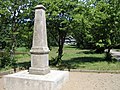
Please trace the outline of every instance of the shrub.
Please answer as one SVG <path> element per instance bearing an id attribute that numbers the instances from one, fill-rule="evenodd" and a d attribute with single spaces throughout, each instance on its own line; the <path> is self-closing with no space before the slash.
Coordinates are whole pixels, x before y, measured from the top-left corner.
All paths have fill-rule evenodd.
<path id="1" fill-rule="evenodd" d="M 4 51 L 4 52 L 1 57 L 0 60 L 0 68 L 12 67 L 15 68 L 16 66 L 16 60 L 13 58 L 11 58 L 10 53 L 8 51 Z"/>

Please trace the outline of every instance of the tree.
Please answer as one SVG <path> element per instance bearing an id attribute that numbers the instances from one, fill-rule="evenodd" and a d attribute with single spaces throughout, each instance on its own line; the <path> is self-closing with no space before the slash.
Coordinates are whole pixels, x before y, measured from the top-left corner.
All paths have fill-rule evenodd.
<path id="1" fill-rule="evenodd" d="M 74 36 L 76 39 L 78 44 L 82 44 L 84 46 L 85 41 L 90 42 L 92 42 L 93 45 L 91 46 L 95 46 L 96 50 L 96 52 L 101 53 L 103 53 L 105 49 L 109 49 L 108 50 L 106 54 L 107 59 L 105 60 L 111 60 L 110 49 L 115 47 L 115 46 L 119 45 L 120 41 L 119 39 L 120 31 L 119 20 L 120 22 L 120 1 L 118 0 L 97 0 L 87 1 L 89 0 L 83 1 L 83 0 L 78 4 L 78 8 L 74 8 L 76 9 L 74 10 L 76 14 L 74 16 L 74 20 L 77 22 L 73 24 L 76 32 L 73 31 Z M 87 41 L 86 39 L 87 37 Z"/>
<path id="2" fill-rule="evenodd" d="M 113 1 L 115 0 L 92 0 L 94 1 L 89 1 L 83 2 L 82 0 L 82 2 L 77 9 L 75 9 L 76 14 L 75 15 L 75 19 L 77 22 L 76 26 L 75 27 L 79 29 L 81 28 L 83 30 L 85 28 L 86 28 L 88 32 L 89 30 L 91 35 L 92 33 L 92 37 L 93 35 L 95 42 L 96 40 L 96 43 L 102 38 L 106 39 L 107 36 L 111 36 L 111 30 L 113 31 L 112 29 L 116 30 L 115 29 L 116 27 L 117 31 L 114 31 L 118 33 L 114 33 L 115 34 L 119 33 L 118 32 L 119 30 L 118 24 L 119 22 L 119 1 L 117 0 Z M 76 27 L 77 26 L 79 27 Z M 109 35 L 106 35 L 107 34 Z"/>
<path id="3" fill-rule="evenodd" d="M 20 35 L 23 34 L 21 31 L 26 24 L 25 25 L 25 20 L 27 16 L 28 12 L 27 14 L 24 12 L 28 10 L 29 0 L 25 0 L 22 2 L 19 0 L 1 0 L 0 3 L 0 8 L 1 8 L 0 12 L 0 16 L 1 18 L 0 23 L 2 27 L 1 26 L 0 36 L 1 34 L 0 41 L 5 43 L 5 54 L 2 59 L 3 63 L 5 59 L 4 60 L 4 56 L 7 57 L 9 57 L 9 61 L 12 62 L 7 64 L 9 64 L 8 66 L 12 64 L 15 64 L 15 56 L 14 58 L 15 52 L 15 48 L 21 44 L 20 41 L 21 41 L 20 38 L 21 38 Z M 6 66 L 8 65 L 3 65 Z"/>
<path id="4" fill-rule="evenodd" d="M 83 1 L 79 1 L 76 8 L 74 9 L 73 20 L 75 22 L 72 23 L 74 28 L 73 32 L 72 30 L 73 35 L 76 40 L 77 44 L 77 47 L 82 48 L 90 48 L 88 49 L 93 48 L 94 45 L 92 45 L 93 43 L 93 38 L 90 32 L 90 31 L 89 27 L 90 29 L 89 17 L 88 19 L 90 8 L 87 3 Z"/>
<path id="5" fill-rule="evenodd" d="M 91 8 L 91 12 L 90 13 L 91 17 L 89 17 L 91 22 L 90 21 L 91 25 L 91 33 L 94 38 L 95 43 L 96 41 L 97 50 L 100 52 L 102 49 L 102 47 L 104 52 L 104 49 L 108 49 L 107 53 L 106 54 L 107 58 L 110 58 L 106 60 L 111 60 L 110 49 L 119 44 L 120 43 L 119 39 L 120 31 L 119 20 L 120 22 L 120 13 L 119 15 L 120 9 L 120 1 L 118 0 L 99 0 L 101 1 L 97 2 L 97 4 Z"/>
<path id="6" fill-rule="evenodd" d="M 18 46 L 26 46 L 31 47 L 27 45 L 31 45 L 28 43 L 31 42 L 32 36 L 32 30 L 34 18 L 33 6 L 34 7 L 38 4 L 42 3 L 47 9 L 46 13 L 47 19 L 48 35 L 49 33 L 51 39 L 51 35 L 53 39 L 58 43 L 55 43 L 59 46 L 58 53 L 58 58 L 56 62 L 57 65 L 60 60 L 61 60 L 63 51 L 63 47 L 65 39 L 66 36 L 71 29 L 72 28 L 71 23 L 72 19 L 71 14 L 72 11 L 76 5 L 77 0 L 76 1 L 62 0 L 53 0 L 55 1 L 49 0 L 45 0 L 47 1 L 41 0 L 25 0 L 22 2 L 18 0 L 2 0 L 1 3 L 0 1 L 1 5 L 0 7 L 2 8 L 0 12 L 1 22 L 0 22 L 2 26 L 1 28 L 2 30 L 0 33 L 2 35 L 1 37 L 1 41 L 5 41 L 7 49 L 8 47 L 9 49 L 11 59 L 14 59 L 15 49 Z"/>
<path id="7" fill-rule="evenodd" d="M 58 52 L 58 56 L 54 64 L 56 65 L 59 64 L 60 61 L 62 57 L 63 52 L 63 48 L 65 40 L 66 35 L 70 32 L 71 29 L 72 31 L 72 27 L 71 24 L 72 20 L 73 20 L 71 15 L 72 11 L 76 6 L 76 1 L 62 0 L 53 0 L 55 1 L 49 0 L 45 0 L 47 1 L 43 1 L 47 9 L 46 13 L 47 15 L 47 23 L 48 33 L 52 38 L 53 36 L 53 40 L 54 40 L 58 43 L 56 43 L 58 46 L 59 47 Z"/>

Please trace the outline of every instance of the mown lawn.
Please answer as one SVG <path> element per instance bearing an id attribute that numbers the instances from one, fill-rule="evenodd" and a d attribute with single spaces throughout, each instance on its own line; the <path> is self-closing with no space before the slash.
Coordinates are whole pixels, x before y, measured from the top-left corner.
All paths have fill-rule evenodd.
<path id="1" fill-rule="evenodd" d="M 78 49 L 73 46 L 65 46 L 64 49 L 63 58 L 62 56 L 62 61 L 63 67 L 64 69 L 70 67 L 68 68 L 75 69 L 90 70 L 120 70 L 120 62 L 116 61 L 117 62 L 109 62 L 108 64 L 108 62 L 104 60 L 105 54 L 97 54 L 93 52 L 95 51 L 91 50 L 82 50 Z M 30 55 L 29 50 L 28 50 L 23 47 L 24 48 L 18 48 L 16 51 L 16 53 L 15 57 L 17 61 L 17 67 L 21 68 L 22 69 L 28 69 L 30 66 Z M 56 57 L 57 55 L 57 51 L 58 47 L 52 47 L 50 52 L 49 55 L 49 59 L 51 63 L 52 59 Z M 64 67 L 64 65 L 67 65 L 67 67 Z M 55 67 L 51 65 L 50 67 Z"/>
<path id="2" fill-rule="evenodd" d="M 64 49 L 64 53 L 62 58 L 63 62 L 64 65 L 66 63 L 72 67 L 69 68 L 75 68 L 80 69 L 84 70 L 82 69 L 89 70 L 120 70 L 120 62 L 109 62 L 108 64 L 108 62 L 104 60 L 105 56 L 105 54 L 97 54 L 93 52 L 95 51 L 91 50 L 83 50 L 77 49 L 73 46 L 65 46 Z M 56 51 L 57 53 L 57 47 L 53 47 L 50 53 L 50 60 L 52 56 L 53 57 L 57 56 Z"/>

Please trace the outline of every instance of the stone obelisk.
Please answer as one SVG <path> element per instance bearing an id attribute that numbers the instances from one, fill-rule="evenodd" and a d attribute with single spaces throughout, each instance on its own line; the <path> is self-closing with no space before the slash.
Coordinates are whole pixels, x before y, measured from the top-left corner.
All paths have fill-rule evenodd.
<path id="1" fill-rule="evenodd" d="M 49 60 L 48 56 L 49 50 L 47 43 L 47 39 L 46 24 L 45 11 L 45 7 L 42 5 L 37 5 L 35 8 L 35 12 L 34 27 L 33 40 L 32 47 L 30 51 L 31 55 L 31 67 L 29 69 L 29 73 L 31 74 L 44 75 L 49 73 L 50 72 L 49 63 L 48 58 Z"/>

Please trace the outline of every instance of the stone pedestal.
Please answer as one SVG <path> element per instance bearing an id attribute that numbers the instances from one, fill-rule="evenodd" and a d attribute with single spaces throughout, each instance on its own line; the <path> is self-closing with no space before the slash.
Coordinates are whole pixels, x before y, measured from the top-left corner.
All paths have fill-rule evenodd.
<path id="1" fill-rule="evenodd" d="M 37 75 L 29 74 L 29 72 L 27 71 L 22 71 L 14 74 L 8 75 L 7 74 L 4 78 L 4 89 L 7 90 L 60 90 L 60 89 L 65 82 L 69 80 L 69 73 L 66 71 L 61 71 L 51 70 L 51 72 L 45 75 Z"/>

